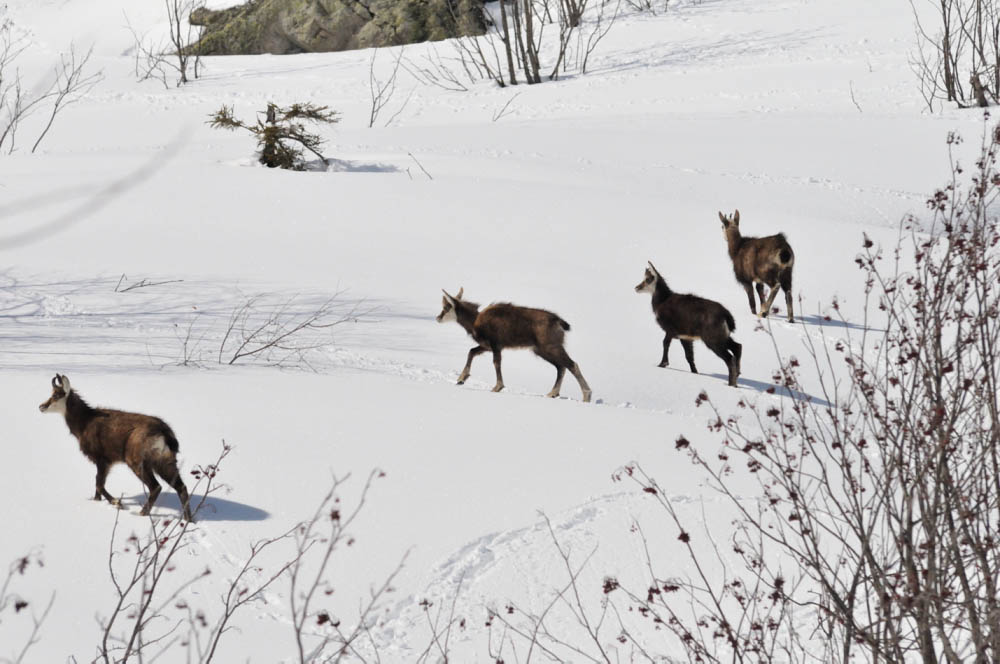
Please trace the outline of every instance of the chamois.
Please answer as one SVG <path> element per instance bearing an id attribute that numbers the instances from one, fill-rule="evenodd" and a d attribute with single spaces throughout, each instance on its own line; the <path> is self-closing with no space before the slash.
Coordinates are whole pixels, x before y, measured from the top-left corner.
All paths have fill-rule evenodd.
<path id="1" fill-rule="evenodd" d="M 147 516 L 161 491 L 161 487 L 154 474 L 158 475 L 174 488 L 180 499 L 185 520 L 192 520 L 187 489 L 181 478 L 176 461 L 178 442 L 174 433 L 164 421 L 157 417 L 122 411 L 91 407 L 72 389 L 68 377 L 58 374 L 52 379 L 52 395 L 38 407 L 41 412 L 58 413 L 63 415 L 71 433 L 78 441 L 82 453 L 97 466 L 95 500 L 105 499 L 114 506 L 121 508 L 120 502 L 105 489 L 105 481 L 111 465 L 118 462 L 125 462 L 148 488 L 148 498 L 140 513 Z"/>
<path id="2" fill-rule="evenodd" d="M 555 398 L 559 396 L 564 374 L 567 369 L 574 375 L 580 386 L 584 402 L 590 402 L 592 392 L 577 364 L 569 356 L 563 346 L 565 331 L 570 331 L 570 325 L 556 314 L 545 310 L 518 306 L 507 303 L 491 304 L 480 312 L 479 305 L 462 299 L 464 288 L 454 297 L 443 290 L 442 310 L 436 319 L 439 323 L 455 319 L 478 344 L 469 351 L 466 363 L 456 384 L 462 385 L 468 379 L 473 359 L 488 350 L 492 352 L 497 382 L 492 391 L 499 392 L 504 388 L 501 367 L 501 353 L 504 348 L 531 348 L 535 354 L 554 365 L 557 371 L 555 384 L 546 396 Z"/>
<path id="3" fill-rule="evenodd" d="M 735 387 L 740 373 L 742 346 L 730 337 L 735 328 L 735 322 L 730 312 L 719 303 L 690 294 L 678 294 L 673 292 L 650 261 L 641 281 L 635 288 L 636 293 L 652 293 L 652 308 L 657 321 L 665 333 L 663 341 L 663 354 L 659 367 L 669 366 L 668 355 L 670 344 L 674 338 L 680 338 L 691 372 L 698 373 L 694 359 L 693 340 L 700 339 L 727 364 L 729 372 L 728 385 Z"/>
<path id="4" fill-rule="evenodd" d="M 720 211 L 719 216 L 722 223 L 735 276 L 747 293 L 751 311 L 762 318 L 767 316 L 777 294 L 779 285 L 785 294 L 788 320 L 794 322 L 792 299 L 792 271 L 794 263 L 794 253 L 783 233 L 765 237 L 742 237 L 739 228 L 740 213 L 737 209 L 730 218 Z M 758 313 L 753 291 L 755 284 L 761 307 Z M 765 303 L 764 290 L 765 284 L 770 289 Z"/>

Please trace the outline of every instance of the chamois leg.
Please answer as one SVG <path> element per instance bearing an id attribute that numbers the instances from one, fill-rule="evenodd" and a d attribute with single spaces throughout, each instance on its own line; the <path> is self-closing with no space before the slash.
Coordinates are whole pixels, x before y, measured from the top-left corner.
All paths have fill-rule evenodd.
<path id="1" fill-rule="evenodd" d="M 142 466 L 140 478 L 148 489 L 148 495 L 146 503 L 140 512 L 141 515 L 145 516 L 149 514 L 152 507 L 161 491 L 161 486 L 155 477 L 149 462 L 144 462 Z"/>
<path id="2" fill-rule="evenodd" d="M 727 346 L 733 356 L 736 370 L 736 378 L 741 374 L 742 345 L 731 338 L 727 339 Z M 731 385 L 735 380 L 731 372 L 730 379 Z"/>
<path id="3" fill-rule="evenodd" d="M 172 460 L 165 463 L 161 463 L 156 469 L 157 474 L 173 488 L 177 494 L 181 503 L 184 517 L 188 521 L 194 521 L 190 509 L 190 497 L 187 488 L 183 482 L 175 461 Z"/>
<path id="4" fill-rule="evenodd" d="M 722 359 L 726 364 L 729 375 L 728 385 L 737 387 L 737 378 L 739 370 L 736 358 L 733 353 L 730 352 L 729 347 L 728 340 L 714 340 L 710 342 L 706 340 L 706 344 L 712 352 Z"/>
<path id="5" fill-rule="evenodd" d="M 535 350 L 537 355 L 550 363 L 556 368 L 557 376 L 554 384 L 551 390 L 546 396 L 550 398 L 555 398 L 560 395 L 561 387 L 567 366 L 561 360 L 557 352 L 552 349 L 542 349 L 540 348 Z"/>
<path id="6" fill-rule="evenodd" d="M 766 303 L 762 303 L 759 315 L 760 318 L 764 318 L 769 314 L 775 298 L 779 290 L 777 286 L 771 288 Z"/>
<path id="7" fill-rule="evenodd" d="M 681 344 L 684 350 L 685 356 L 692 373 L 698 373 L 695 363 L 693 341 L 682 339 Z"/>
<path id="8" fill-rule="evenodd" d="M 493 351 L 493 359 L 496 375 L 496 384 L 492 390 L 494 392 L 500 392 L 504 387 L 501 368 L 501 350 L 494 348 Z"/>
<path id="9" fill-rule="evenodd" d="M 748 282 L 748 283 L 743 284 L 747 295 L 750 307 L 751 313 L 757 314 L 757 310 L 752 283 Z"/>
<path id="10" fill-rule="evenodd" d="M 103 498 L 114 506 L 121 507 L 120 500 L 115 498 L 106 490 L 105 485 L 106 479 L 110 468 L 110 464 L 103 462 L 97 462 L 96 485 L 94 500 L 99 501 Z"/>
<path id="11" fill-rule="evenodd" d="M 592 397 L 592 391 L 587 382 L 584 378 L 578 364 L 574 362 L 570 368 L 571 372 L 577 380 L 581 389 L 583 402 L 590 402 Z"/>
<path id="12" fill-rule="evenodd" d="M 555 398 L 560 395 L 561 385 L 565 374 L 566 368 L 562 366 L 556 365 L 557 375 L 556 380 L 551 390 L 546 396 L 550 398 Z"/>
<path id="13" fill-rule="evenodd" d="M 548 361 L 553 362 L 559 369 L 557 383 L 553 390 L 556 394 L 550 394 L 550 396 L 558 396 L 558 390 L 561 385 L 563 373 L 567 368 L 571 372 L 578 382 L 582 393 L 582 400 L 585 402 L 590 402 L 592 395 L 592 391 L 587 382 L 583 376 L 578 364 L 569 356 L 565 349 L 560 347 L 554 353 L 553 359 Z"/>
<path id="14" fill-rule="evenodd" d="M 781 287 L 784 292 L 786 304 L 788 320 L 790 322 L 794 322 L 793 309 L 792 282 L 792 276 L 789 270 L 789 272 L 781 277 Z"/>
<path id="15" fill-rule="evenodd" d="M 481 346 L 477 346 L 469 350 L 466 364 L 461 373 L 456 384 L 461 385 L 469 378 L 471 371 L 471 365 L 474 358 L 487 350 Z"/>
<path id="16" fill-rule="evenodd" d="M 760 281 L 755 284 L 757 294 L 760 302 L 763 303 L 765 300 L 766 294 L 765 296 L 764 285 Z"/>
<path id="17" fill-rule="evenodd" d="M 665 334 L 663 341 L 663 353 L 661 361 L 658 366 L 661 368 L 665 367 L 669 365 L 669 360 L 668 358 L 669 350 L 673 337 L 674 336 L 669 332 Z"/>

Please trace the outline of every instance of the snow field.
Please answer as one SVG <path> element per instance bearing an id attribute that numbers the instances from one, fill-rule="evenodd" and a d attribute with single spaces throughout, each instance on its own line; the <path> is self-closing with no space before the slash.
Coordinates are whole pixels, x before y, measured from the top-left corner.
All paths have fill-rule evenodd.
<path id="1" fill-rule="evenodd" d="M 836 296 L 855 333 L 862 318 L 861 283 L 853 261 L 864 233 L 888 247 L 902 214 L 919 212 L 945 172 L 944 136 L 957 128 L 974 144 L 983 120 L 973 112 L 926 115 L 907 62 L 912 36 L 907 2 L 707 0 L 683 2 L 656 16 L 627 13 L 602 44 L 586 76 L 516 89 L 479 84 L 455 94 L 407 81 L 400 90 L 414 95 L 393 126 L 367 129 L 368 52 L 208 59 L 205 78 L 178 90 L 134 82 L 122 8 L 141 29 L 162 29 L 158 9 L 122 2 L 11 0 L 7 11 L 39 46 L 25 72 L 38 77 L 69 40 L 94 48 L 106 80 L 58 121 L 40 152 L 0 157 L 0 396 L 6 412 L 0 482 L 9 497 L 0 548 L 0 561 L 40 550 L 46 566 L 18 579 L 18 590 L 38 605 L 55 592 L 54 605 L 28 661 L 89 660 L 113 592 L 107 577 L 108 540 L 115 514 L 107 505 L 88 501 L 93 471 L 60 421 L 37 413 L 53 372 L 65 372 L 90 403 L 160 415 L 178 432 L 184 469 L 213 460 L 223 439 L 235 447 L 220 476 L 232 491 L 213 497 L 175 574 L 214 573 L 185 596 L 212 616 L 219 593 L 254 541 L 281 532 L 310 513 L 333 475 L 353 474 L 342 499 L 350 505 L 370 469 L 383 468 L 356 527 L 357 544 L 336 556 L 330 609 L 350 620 L 361 597 L 409 555 L 374 636 L 385 662 L 414 662 L 429 642 L 425 597 L 468 619 L 451 643 L 455 662 L 488 662 L 487 609 L 512 603 L 541 612 L 564 581 L 564 567 L 537 512 L 544 511 L 575 563 L 594 552 L 579 582 L 591 610 L 599 608 L 604 574 L 642 584 L 645 562 L 633 523 L 642 524 L 657 571 L 679 577 L 689 572 L 672 523 L 635 486 L 610 479 L 623 464 L 638 460 L 691 520 L 724 531 L 732 517 L 672 444 L 679 433 L 708 450 L 718 443 L 694 399 L 703 389 L 724 409 L 744 398 L 780 402 L 789 396 L 766 394 L 777 362 L 767 327 L 782 353 L 805 357 L 804 339 L 830 344 L 848 331 L 823 317 Z M 595 404 L 581 404 L 575 380 L 565 380 L 562 400 L 543 400 L 555 372 L 528 352 L 504 354 L 505 393 L 494 395 L 491 361 L 480 356 L 465 387 L 453 386 L 471 342 L 457 325 L 435 325 L 442 287 L 476 302 L 506 301 L 552 309 L 572 324 L 566 347 L 594 389 Z M 213 360 L 232 308 L 258 292 L 307 310 L 337 291 L 345 310 L 364 308 L 358 321 L 335 327 L 308 356 L 310 368 L 222 367 Z M 223 103 L 248 118 L 267 102 L 314 101 L 342 111 L 343 121 L 330 131 L 331 172 L 283 173 L 256 167 L 248 137 L 209 129 L 204 120 Z M 676 343 L 669 369 L 658 369 L 662 338 L 645 296 L 631 292 L 649 259 L 675 289 L 715 299 L 733 311 L 744 352 L 739 390 L 726 388 L 723 364 L 699 343 L 695 351 L 701 375 L 690 375 Z M 783 310 L 760 328 L 731 272 L 717 212 L 738 209 L 747 236 L 785 231 L 796 252 L 795 288 L 801 324 L 788 325 Z M 239 632 L 223 642 L 227 658 L 267 662 L 292 658 L 286 587 L 278 585 L 264 604 L 238 616 Z M 127 499 L 120 532 L 143 531 L 141 484 L 126 468 L 115 469 L 108 490 Z M 0 624 L 0 658 L 24 635 L 25 622 Z M 655 651 L 680 657 L 678 645 L 653 630 L 640 636 Z M 574 619 L 563 610 L 553 614 L 552 628 L 578 639 Z M 201 340 L 191 366 L 180 366 L 188 328 Z M 127 285 L 143 279 L 172 282 L 115 293 L 124 273 Z M 175 515 L 177 498 L 167 490 L 155 514 Z M 414 44 L 405 53 L 418 59 L 433 47 Z M 806 369 L 805 386 L 814 397 L 816 382 Z M 516 94 L 507 116 L 491 119 Z"/>

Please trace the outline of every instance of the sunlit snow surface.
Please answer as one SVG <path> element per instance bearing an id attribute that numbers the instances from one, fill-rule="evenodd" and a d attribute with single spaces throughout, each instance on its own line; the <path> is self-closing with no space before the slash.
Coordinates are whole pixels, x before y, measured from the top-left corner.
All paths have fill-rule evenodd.
<path id="1" fill-rule="evenodd" d="M 801 323 L 788 325 L 783 310 L 768 323 L 782 354 L 805 356 L 805 339 L 822 348 L 849 329 L 823 319 L 834 296 L 855 332 L 863 323 L 860 276 L 853 262 L 864 231 L 879 243 L 892 244 L 902 214 L 923 212 L 926 197 L 947 173 L 946 132 L 978 138 L 983 121 L 975 111 L 927 114 L 908 61 L 914 38 L 908 3 L 861 0 L 686 0 L 655 16 L 626 12 L 593 56 L 588 75 L 504 90 L 482 81 L 463 94 L 420 85 L 403 72 L 394 104 L 369 130 L 369 52 L 207 59 L 204 78 L 179 89 L 135 81 L 126 19 L 140 31 L 164 29 L 158 3 L 120 0 L 8 0 L 8 16 L 34 40 L 21 69 L 28 85 L 42 85 L 60 49 L 94 47 L 93 62 L 106 76 L 88 98 L 65 110 L 37 154 L 27 154 L 42 114 L 22 127 L 21 149 L 0 159 L 0 388 L 4 415 L 0 480 L 5 496 L 0 562 L 37 550 L 46 564 L 15 581 L 34 611 L 56 596 L 28 662 L 90 661 L 114 597 L 106 567 L 114 509 L 91 501 L 93 471 L 60 419 L 37 412 L 58 370 L 93 404 L 157 414 L 177 431 L 184 468 L 213 461 L 223 440 L 235 447 L 220 477 L 232 489 L 211 499 L 173 573 L 178 582 L 208 567 L 213 573 L 183 594 L 189 604 L 217 616 L 219 594 L 256 539 L 278 534 L 310 514 L 334 475 L 352 474 L 343 498 L 350 505 L 371 468 L 383 469 L 353 530 L 357 542 L 336 556 L 327 606 L 349 624 L 360 600 L 410 553 L 371 635 L 383 662 L 415 662 L 430 643 L 429 622 L 442 607 L 467 621 L 450 635 L 451 662 L 491 662 L 487 610 L 513 604 L 540 614 L 569 578 L 538 511 L 544 511 L 575 565 L 594 553 L 578 580 L 586 605 L 598 614 L 605 574 L 642 589 L 647 574 L 639 523 L 658 573 L 667 578 L 691 571 L 673 524 L 636 485 L 611 481 L 616 468 L 636 459 L 655 477 L 697 533 L 705 522 L 724 540 L 732 514 L 672 444 L 680 433 L 707 451 L 720 442 L 694 398 L 703 390 L 727 410 L 741 398 L 768 401 L 819 397 L 815 376 L 806 370 L 804 395 L 768 395 L 776 354 L 731 272 L 717 212 L 740 208 L 745 235 L 785 232 L 796 252 L 795 287 Z M 436 325 L 441 290 L 461 288 L 473 302 L 507 301 L 551 309 L 572 324 L 566 347 L 594 389 L 594 403 L 582 405 L 575 381 L 567 377 L 561 400 L 546 400 L 555 371 L 525 350 L 504 354 L 506 391 L 495 395 L 489 355 L 480 357 L 466 386 L 453 385 L 472 343 L 457 324 Z M 726 387 L 724 365 L 699 343 L 695 348 L 701 375 L 691 375 L 676 343 L 670 368 L 658 369 L 662 338 L 645 296 L 632 292 L 650 259 L 675 289 L 719 300 L 734 313 L 743 357 L 739 390 Z M 268 102 L 312 101 L 341 111 L 342 123 L 324 132 L 333 162 L 328 172 L 280 173 L 255 166 L 249 137 L 208 128 L 206 118 L 224 103 L 248 120 Z M 305 315 L 337 292 L 336 311 L 353 319 L 314 337 L 316 347 L 278 368 L 218 363 L 218 349 L 234 308 L 256 293 Z M 278 583 L 263 603 L 243 610 L 222 643 L 225 661 L 291 661 L 296 655 L 287 608 L 288 584 Z M 142 484 L 121 466 L 109 476 L 108 490 L 127 499 L 119 533 L 144 532 Z M 26 613 L 0 624 L 0 657 L 13 655 L 30 628 Z M 549 629 L 588 647 L 572 615 L 562 603 L 548 618 Z M 681 657 L 679 645 L 660 630 L 638 636 L 653 653 Z M 445 44 L 406 46 L 408 60 L 452 53 Z M 177 498 L 167 489 L 154 513 L 176 515 Z M 380 50 L 376 69 L 387 76 L 396 50 Z M 381 126 L 412 91 L 408 103 L 390 127 Z M 630 652 L 606 628 L 607 648 Z M 164 660 L 185 661 L 179 644 Z M 119 292 L 143 280 L 162 283 Z"/>

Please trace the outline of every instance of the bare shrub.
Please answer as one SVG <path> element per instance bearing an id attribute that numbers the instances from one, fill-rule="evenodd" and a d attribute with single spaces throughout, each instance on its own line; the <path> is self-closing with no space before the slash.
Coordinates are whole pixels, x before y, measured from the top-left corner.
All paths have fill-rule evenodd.
<path id="1" fill-rule="evenodd" d="M 166 88 L 170 88 L 170 78 L 178 87 L 190 81 L 189 74 L 195 79 L 200 77 L 202 64 L 200 53 L 196 45 L 201 35 L 201 28 L 191 25 L 189 18 L 192 12 L 205 6 L 204 0 L 163 0 L 165 13 L 168 19 L 169 30 L 166 39 L 157 40 L 149 38 L 147 34 L 139 34 L 125 18 L 134 43 L 133 50 L 135 75 L 138 81 L 159 80 Z"/>
<path id="2" fill-rule="evenodd" d="M 18 131 L 23 121 L 42 108 L 49 107 L 49 118 L 34 141 L 31 152 L 35 152 L 52 127 L 60 112 L 86 95 L 102 78 L 102 73 L 87 73 L 91 50 L 80 56 L 71 44 L 69 51 L 60 55 L 59 64 L 54 67 L 51 80 L 27 87 L 15 62 L 31 46 L 28 37 L 19 33 L 9 19 L 3 18 L 0 22 L 0 112 L 4 113 L 0 121 L 0 150 L 10 154 L 15 150 Z"/>
<path id="3" fill-rule="evenodd" d="M 576 50 L 577 68 L 582 75 L 586 74 L 590 56 L 594 53 L 601 42 L 615 24 L 621 13 L 621 0 L 615 0 L 613 7 L 610 0 L 602 0 L 593 23 L 590 29 L 581 33 L 580 43 Z"/>
<path id="4" fill-rule="evenodd" d="M 137 281 L 130 282 L 127 276 L 124 272 L 115 286 L 114 292 L 119 293 L 123 293 L 138 289 L 183 282 L 183 279 L 152 280 L 148 278 L 142 278 Z"/>
<path id="5" fill-rule="evenodd" d="M 369 65 L 369 88 L 371 99 L 369 122 L 369 129 L 374 126 L 381 113 L 390 103 L 395 95 L 399 70 L 403 61 L 404 49 L 400 48 L 388 78 L 383 81 L 376 76 L 375 67 L 378 51 L 377 47 L 372 52 L 372 56 Z M 402 112 L 405 108 L 413 94 L 412 89 L 410 93 L 389 119 L 385 122 L 385 126 L 389 126 Z"/>
<path id="6" fill-rule="evenodd" d="M 914 16 L 917 47 L 911 58 L 911 66 L 919 78 L 921 90 L 929 109 L 933 112 L 935 102 L 953 102 L 960 107 L 977 106 L 983 107 L 997 103 L 1000 92 L 1000 3 L 996 0 L 910 0 Z"/>
<path id="7" fill-rule="evenodd" d="M 0 653 L 0 663 L 19 664 L 24 661 L 30 649 L 39 641 L 41 628 L 50 611 L 55 599 L 54 592 L 39 614 L 30 600 L 16 591 L 14 586 L 19 578 L 23 577 L 33 568 L 40 568 L 44 566 L 40 553 L 33 551 L 15 560 L 8 566 L 7 573 L 0 584 L 0 628 L 5 622 L 15 625 L 23 621 L 30 621 L 31 627 L 27 630 L 28 635 L 23 644 L 13 645 L 11 637 L 4 637 L 4 647 L 14 646 L 15 649 L 9 653 Z"/>
<path id="8" fill-rule="evenodd" d="M 212 116 L 209 122 L 212 127 L 231 130 L 243 129 L 255 136 L 259 147 L 258 161 L 269 168 L 280 168 L 294 170 L 305 170 L 306 164 L 303 158 L 303 148 L 315 155 L 327 166 L 329 161 L 319 152 L 325 140 L 317 134 L 307 131 L 304 123 L 334 124 L 339 121 L 339 114 L 325 106 L 317 106 L 311 103 L 297 103 L 283 108 L 269 102 L 262 118 L 259 113 L 255 124 L 246 123 L 233 116 L 233 108 L 224 106 Z"/>
<path id="9" fill-rule="evenodd" d="M 804 333 L 810 363 L 820 373 L 817 398 L 740 400 L 737 413 L 722 412 L 704 392 L 696 403 L 711 410 L 709 430 L 723 438 L 718 450 L 699 449 L 682 436 L 675 443 L 738 515 L 733 529 L 709 547 L 721 562 L 725 553 L 730 565 L 723 579 L 703 573 L 713 562 L 704 558 L 706 532 L 698 532 L 665 498 L 664 488 L 634 465 L 621 472 L 658 500 L 679 532 L 695 574 L 679 581 L 650 573 L 650 589 L 630 592 L 630 605 L 673 632 L 692 659 L 700 661 L 862 661 L 985 662 L 1000 658 L 1000 413 L 997 402 L 1000 355 L 1000 226 L 995 207 L 1000 191 L 1000 129 L 987 130 L 977 162 L 968 174 L 952 157 L 950 182 L 927 200 L 931 218 L 923 228 L 912 216 L 903 221 L 896 246 L 885 252 L 866 237 L 856 262 L 865 278 L 865 318 L 858 334 L 841 318 L 846 337 L 818 341 Z M 802 392 L 799 359 L 781 355 L 774 386 Z M 755 485 L 756 497 L 746 499 L 745 480 Z M 949 150 L 960 141 L 952 134 Z"/>
<path id="10" fill-rule="evenodd" d="M 320 502 L 311 518 L 299 524 L 294 531 L 295 551 L 288 566 L 290 611 L 299 663 L 304 664 L 315 661 L 341 662 L 356 657 L 365 661 L 359 650 L 359 641 L 367 638 L 377 657 L 377 645 L 371 638 L 371 630 L 377 620 L 386 597 L 394 591 L 393 582 L 405 563 L 406 555 L 382 583 L 372 588 L 367 598 L 359 602 L 359 612 L 355 623 L 351 625 L 322 605 L 322 598 L 329 595 L 333 588 L 330 578 L 330 564 L 336 552 L 356 543 L 348 530 L 362 511 L 373 482 L 385 476 L 384 472 L 375 469 L 369 475 L 353 508 L 344 509 L 337 494 L 349 477 L 334 478 L 329 490 Z"/>
<path id="11" fill-rule="evenodd" d="M 260 561 L 264 554 L 275 545 L 291 538 L 298 525 L 276 537 L 259 540 L 251 545 L 249 554 L 220 596 L 221 613 L 211 624 L 204 610 L 192 607 L 186 600 L 175 603 L 176 608 L 186 612 L 188 632 L 179 645 L 187 647 L 189 658 L 202 664 L 209 664 L 217 654 L 222 655 L 219 645 L 222 638 L 231 628 L 231 621 L 234 615 L 245 606 L 266 604 L 265 593 L 273 585 L 283 578 L 293 561 L 271 568 L 262 567 Z"/>
<path id="12" fill-rule="evenodd" d="M 281 366 L 293 363 L 308 366 L 307 353 L 330 344 L 329 331 L 334 327 L 357 320 L 362 313 L 359 303 L 341 305 L 338 299 L 340 292 L 319 303 L 308 303 L 303 307 L 298 297 L 293 296 L 278 301 L 264 294 L 253 295 L 234 307 L 218 349 L 218 363 L 231 365 L 245 360 Z"/>
<path id="13" fill-rule="evenodd" d="M 453 71 L 460 66 L 469 78 L 490 79 L 501 87 L 518 84 L 521 78 L 529 84 L 541 83 L 543 79 L 554 80 L 570 72 L 586 73 L 588 59 L 611 28 L 620 14 L 621 0 L 512 0 L 498 3 L 498 15 L 488 14 L 487 24 L 495 26 L 484 35 L 459 37 L 453 41 L 457 57 L 447 60 L 438 56 L 426 56 L 431 66 L 409 68 L 412 74 L 423 82 L 455 90 L 466 90 L 466 86 Z M 542 54 L 547 26 L 557 30 L 554 60 L 546 63 Z M 587 15 L 593 15 L 589 26 Z"/>
<path id="14" fill-rule="evenodd" d="M 614 604 L 609 601 L 610 581 L 605 579 L 603 586 L 604 591 L 597 610 L 583 599 L 592 595 L 587 587 L 581 585 L 581 577 L 597 551 L 596 545 L 588 551 L 575 557 L 570 546 L 560 542 L 549 518 L 542 514 L 546 530 L 564 569 L 565 577 L 553 591 L 551 598 L 539 611 L 533 611 L 511 601 L 489 608 L 487 620 L 489 657 L 495 661 L 530 661 L 533 655 L 548 661 L 583 661 L 608 664 L 621 661 L 657 661 L 634 639 Z"/>
<path id="15" fill-rule="evenodd" d="M 467 68 L 467 64 L 464 58 L 464 52 L 459 48 L 457 57 L 446 57 L 441 55 L 435 45 L 431 44 L 427 47 L 431 53 L 426 53 L 418 60 L 405 59 L 402 66 L 409 74 L 421 84 L 455 92 L 467 92 L 476 79 Z M 465 76 L 455 71 L 460 67 L 465 71 Z M 462 44 L 464 38 L 459 38 L 455 43 Z"/>
<path id="16" fill-rule="evenodd" d="M 344 290 L 332 294 L 296 295 L 286 296 L 267 293 L 248 295 L 240 293 L 227 310 L 217 311 L 195 307 L 186 322 L 174 322 L 172 331 L 178 343 L 176 360 L 166 364 L 200 367 L 215 364 L 231 365 L 243 363 L 277 367 L 317 369 L 317 363 L 322 364 L 322 351 L 334 343 L 334 329 L 344 324 L 365 322 L 374 309 L 361 300 L 343 299 Z M 119 290 L 123 293 L 133 289 L 154 287 L 172 283 L 177 280 L 150 281 L 143 279 Z"/>
<path id="17" fill-rule="evenodd" d="M 377 661 L 378 646 L 370 634 L 406 556 L 378 587 L 373 588 L 350 623 L 336 616 L 325 604 L 332 591 L 332 562 L 339 551 L 356 543 L 350 529 L 363 510 L 372 483 L 386 474 L 376 469 L 370 473 L 356 502 L 348 509 L 339 496 L 350 476 L 335 477 L 310 517 L 281 534 L 253 542 L 246 558 L 226 581 L 216 606 L 193 606 L 187 592 L 198 587 L 214 571 L 208 568 L 184 580 L 171 579 L 178 566 L 178 554 L 195 546 L 193 521 L 150 517 L 146 535 L 130 534 L 117 551 L 119 520 L 117 516 L 111 535 L 107 566 L 118 598 L 106 617 L 99 619 L 102 630 L 96 662 L 152 661 L 165 654 L 186 651 L 188 660 L 206 664 L 225 657 L 224 636 L 234 630 L 233 617 L 245 607 L 261 607 L 269 603 L 266 592 L 281 581 L 290 584 L 287 609 L 297 649 L 297 660 L 303 663 L 318 661 L 338 662 L 360 657 L 362 640 Z M 223 462 L 233 448 L 224 443 L 216 462 L 192 470 L 202 494 L 193 507 L 195 519 L 206 509 L 208 496 L 225 487 L 218 480 Z"/>
<path id="18" fill-rule="evenodd" d="M 149 530 L 143 538 L 132 532 L 120 550 L 115 550 L 120 519 L 120 510 L 116 516 L 110 539 L 108 558 L 108 572 L 118 598 L 106 617 L 99 619 L 102 631 L 97 660 L 109 664 L 158 656 L 178 643 L 182 637 L 176 631 L 182 622 L 164 617 L 184 591 L 212 572 L 207 568 L 200 574 L 171 586 L 168 581 L 176 568 L 173 558 L 193 545 L 189 536 L 194 521 L 188 519 L 148 517 Z M 191 472 L 198 480 L 192 490 L 192 516 L 197 519 L 209 495 L 221 488 L 216 480 L 221 465 L 232 449 L 223 442 L 222 452 L 213 464 L 197 467 Z"/>

